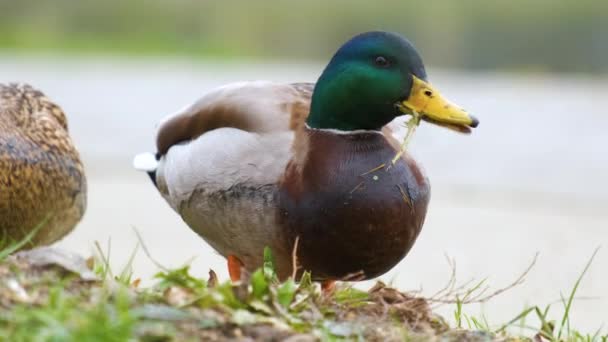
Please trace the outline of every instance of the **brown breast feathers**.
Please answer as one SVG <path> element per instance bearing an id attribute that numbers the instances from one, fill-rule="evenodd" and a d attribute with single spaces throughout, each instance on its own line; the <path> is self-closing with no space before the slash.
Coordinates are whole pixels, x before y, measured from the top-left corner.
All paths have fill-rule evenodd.
<path id="1" fill-rule="evenodd" d="M 299 236 L 298 259 L 303 268 L 312 271 L 314 279 L 340 279 L 359 272 L 367 279 L 383 274 L 399 262 L 411 248 L 419 233 L 426 213 L 430 189 L 425 177 L 420 178 L 420 170 L 413 160 L 400 162 L 389 168 L 379 166 L 388 164 L 396 151 L 380 133 L 339 134 L 318 130 L 307 130 L 298 137 L 300 149 L 288 167 L 278 195 L 279 206 L 278 219 L 290 240 L 289 245 Z M 298 157 L 298 153 L 306 153 L 306 158 Z"/>

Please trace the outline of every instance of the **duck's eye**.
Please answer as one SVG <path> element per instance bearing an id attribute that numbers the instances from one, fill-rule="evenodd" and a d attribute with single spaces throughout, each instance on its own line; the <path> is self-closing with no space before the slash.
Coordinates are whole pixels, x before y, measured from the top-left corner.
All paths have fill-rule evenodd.
<path id="1" fill-rule="evenodd" d="M 428 90 L 425 90 L 424 93 L 427 97 L 432 97 L 432 91 Z"/>
<path id="2" fill-rule="evenodd" d="M 390 62 L 389 61 L 386 57 L 382 56 L 376 56 L 374 62 L 376 66 L 381 67 L 386 67 L 390 66 Z"/>

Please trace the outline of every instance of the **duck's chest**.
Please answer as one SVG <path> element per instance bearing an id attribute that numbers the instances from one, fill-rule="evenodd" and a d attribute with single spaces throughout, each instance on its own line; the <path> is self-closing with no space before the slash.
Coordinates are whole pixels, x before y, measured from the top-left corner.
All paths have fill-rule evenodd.
<path id="1" fill-rule="evenodd" d="M 307 136 L 306 157 L 298 165 L 295 161 L 289 165 L 278 193 L 279 223 L 292 241 L 299 236 L 300 244 L 298 256 L 304 268 L 310 269 L 316 278 L 339 278 L 362 271 L 364 279 L 374 277 L 385 272 L 402 259 L 412 246 L 422 226 L 429 197 L 429 183 L 412 159 L 402 159 L 392 166 L 391 161 L 396 152 L 381 133 L 366 133 L 347 135 L 340 135 L 321 132 L 313 132 Z"/>

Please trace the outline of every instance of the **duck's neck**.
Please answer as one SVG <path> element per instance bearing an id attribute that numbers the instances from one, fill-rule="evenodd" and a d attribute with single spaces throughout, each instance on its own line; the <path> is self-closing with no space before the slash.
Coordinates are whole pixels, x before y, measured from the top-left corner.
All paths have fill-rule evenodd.
<path id="1" fill-rule="evenodd" d="M 331 134 L 339 136 L 346 136 L 353 135 L 363 137 L 367 137 L 371 135 L 384 135 L 380 130 L 372 129 L 348 129 L 348 130 L 337 128 L 322 128 L 310 126 L 307 122 L 305 125 L 305 128 L 310 134 L 316 132 L 320 134 Z"/>
<path id="2" fill-rule="evenodd" d="M 307 125 L 304 129 L 297 134 L 296 138 L 303 148 L 299 150 L 296 147 L 295 154 L 301 154 L 302 158 L 315 163 L 339 163 L 341 159 L 368 159 L 371 154 L 378 153 L 390 148 L 382 132 L 377 130 L 367 130 L 361 129 L 345 130 L 330 128 L 313 128 Z"/>

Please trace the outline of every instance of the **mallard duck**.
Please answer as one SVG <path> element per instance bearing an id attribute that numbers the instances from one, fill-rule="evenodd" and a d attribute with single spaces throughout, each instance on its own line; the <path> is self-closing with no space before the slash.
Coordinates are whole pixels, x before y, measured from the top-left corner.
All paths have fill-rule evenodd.
<path id="1" fill-rule="evenodd" d="M 148 171 L 160 194 L 191 228 L 227 259 L 230 276 L 234 280 L 239 279 L 242 266 L 250 271 L 262 266 L 264 246 L 270 247 L 275 256 L 278 275 L 281 279 L 308 269 L 314 279 L 327 282 L 345 279 L 363 280 L 379 276 L 391 269 L 408 253 L 420 232 L 425 218 L 430 192 L 429 181 L 414 159 L 405 153 L 393 164 L 390 160 L 398 153 L 400 142 L 391 136 L 389 123 L 399 116 L 417 113 L 424 120 L 462 132 L 470 132 L 478 123 L 477 119 L 445 99 L 429 84 L 421 57 L 410 42 L 398 34 L 383 32 L 368 32 L 356 36 L 339 48 L 316 83 L 283 84 L 268 82 L 247 82 L 227 85 L 212 91 L 160 124 L 156 140 L 157 154 L 139 155 L 135 160 L 136 168 Z"/>
<path id="2" fill-rule="evenodd" d="M 28 247 L 51 244 L 68 234 L 80 220 L 85 210 L 86 202 L 86 182 L 82 163 L 68 133 L 66 118 L 62 110 L 42 93 L 28 85 L 20 84 L 0 85 L 0 231 L 2 235 L 2 241 L 19 241 L 34 232 Z"/>

